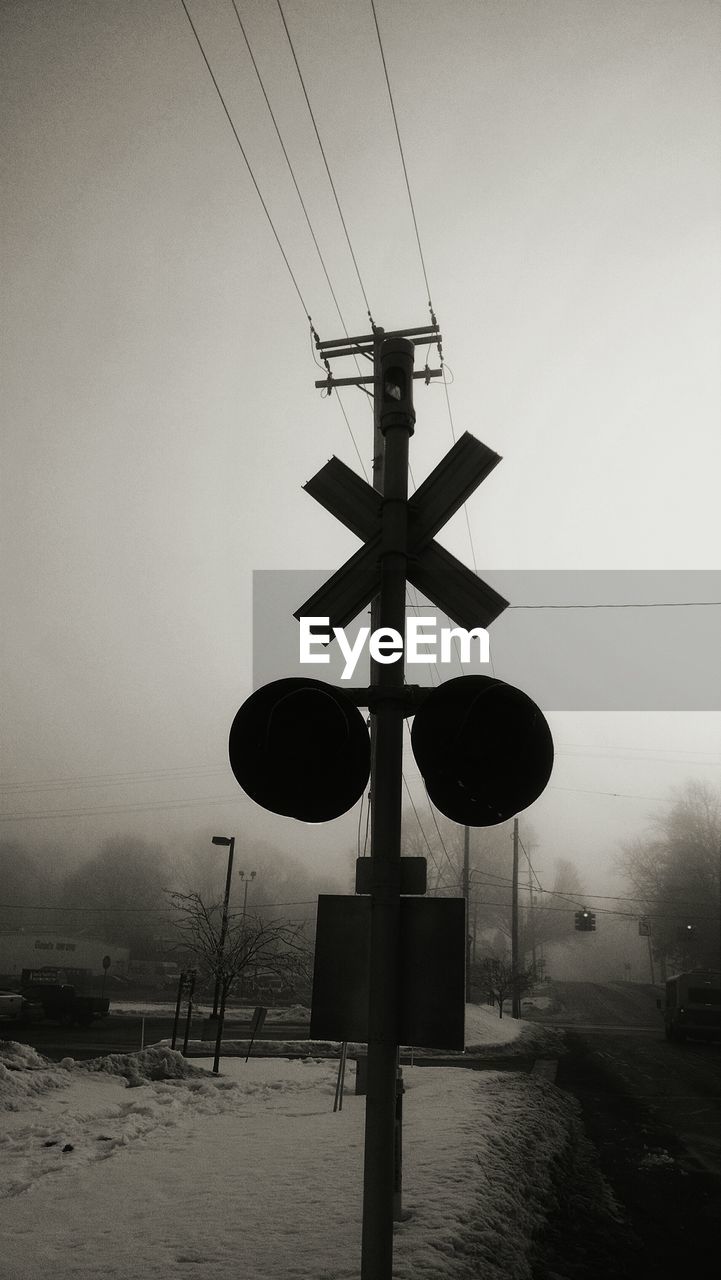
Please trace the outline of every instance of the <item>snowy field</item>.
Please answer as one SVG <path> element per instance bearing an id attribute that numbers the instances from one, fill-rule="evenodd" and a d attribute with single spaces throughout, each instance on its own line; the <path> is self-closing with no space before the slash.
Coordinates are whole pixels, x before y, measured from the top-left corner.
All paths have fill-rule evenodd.
<path id="1" fill-rule="evenodd" d="M 220 1280 L 349 1280 L 359 1275 L 364 1099 L 353 1094 L 353 1065 L 349 1064 L 344 1108 L 334 1114 L 335 1061 L 224 1057 L 219 1078 L 209 1073 L 210 1059 L 186 1060 L 162 1046 L 85 1063 L 51 1064 L 26 1046 L 0 1044 L 0 1225 L 3 1280 L 108 1277 L 118 1280 L 165 1280 L 171 1276 Z M 554 1185 L 578 1127 L 574 1103 L 537 1074 L 413 1066 L 404 1068 L 404 1221 L 396 1227 L 395 1275 L 404 1279 L 483 1276 L 488 1280 L 523 1280 L 530 1277 L 530 1252 L 554 1195 Z M 527 1034 L 523 1024 L 470 1007 L 468 1038 L 496 1048 L 512 1036 L 515 1048 Z"/>

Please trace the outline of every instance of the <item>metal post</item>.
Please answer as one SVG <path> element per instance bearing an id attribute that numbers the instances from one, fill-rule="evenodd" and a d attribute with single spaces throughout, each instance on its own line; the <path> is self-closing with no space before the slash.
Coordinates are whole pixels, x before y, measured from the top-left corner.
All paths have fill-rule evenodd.
<path id="1" fill-rule="evenodd" d="M 396 1083 L 395 1123 L 394 1138 L 395 1147 L 394 1152 L 394 1220 L 402 1221 L 402 1172 L 403 1100 L 404 1086 L 402 1068 L 397 1066 Z"/>
<path id="2" fill-rule="evenodd" d="M 470 834 L 468 824 L 464 828 L 464 852 L 463 875 L 463 895 L 465 899 L 465 934 L 466 938 L 465 961 L 465 995 L 466 1003 L 470 1001 L 471 946 L 470 923 L 470 878 L 469 855 Z"/>
<path id="3" fill-rule="evenodd" d="M 228 841 L 229 852 L 223 910 L 219 943 L 218 970 L 215 984 L 212 1017 L 218 1017 L 218 1006 L 221 980 L 220 965 L 222 961 L 227 930 L 229 902 L 231 887 L 235 837 L 230 837 Z M 225 839 L 214 837 L 213 843 L 225 843 Z"/>
<path id="4" fill-rule="evenodd" d="M 226 998 L 225 985 L 221 992 L 214 1055 L 214 1061 L 212 1070 L 214 1074 L 218 1074 L 224 1024 Z"/>
<path id="5" fill-rule="evenodd" d="M 366 1108 L 361 1280 L 392 1280 L 396 1131 L 396 1082 L 398 1006 L 398 928 L 400 909 L 400 864 L 403 710 L 404 661 L 402 652 L 396 662 L 373 665 L 371 682 L 382 694 L 371 716 L 373 722 L 371 790 L 372 802 L 371 844 L 372 874 L 369 980 L 368 1083 Z M 383 524 L 381 554 L 381 583 L 378 610 L 372 610 L 372 629 L 393 628 L 405 637 L 408 464 L 408 446 L 412 423 L 389 425 L 385 432 L 382 454 Z M 382 334 L 376 330 L 374 346 L 374 406 L 375 432 L 374 483 L 377 488 L 381 465 L 378 448 L 382 393 L 380 349 Z"/>
<path id="6" fill-rule="evenodd" d="M 518 989 L 518 875 L 519 849 L 519 838 L 518 819 L 514 817 L 513 828 L 513 860 L 512 883 L 512 959 L 511 963 L 512 977 L 512 1018 L 520 1018 L 520 999 Z"/>
<path id="7" fill-rule="evenodd" d="M 531 950 L 531 969 L 533 981 L 536 982 L 536 971 L 537 965 L 535 931 L 535 924 L 534 907 L 535 907 L 531 864 L 529 859 L 528 873 L 529 887 L 529 926 Z"/>
<path id="8" fill-rule="evenodd" d="M 653 958 L 651 937 L 649 932 L 647 935 L 650 975 L 651 985 L 655 985 L 655 980 Z"/>
<path id="9" fill-rule="evenodd" d="M 193 1006 L 192 990 L 191 988 L 186 1013 L 186 1017 L 183 1046 L 182 1052 L 183 1056 L 187 1055 L 189 1037 L 192 1018 Z"/>
<path id="10" fill-rule="evenodd" d="M 171 1049 L 175 1050 L 176 1046 L 177 1034 L 180 1015 L 182 996 L 185 984 L 186 976 L 185 972 L 181 972 L 179 979 L 171 1043 Z"/>

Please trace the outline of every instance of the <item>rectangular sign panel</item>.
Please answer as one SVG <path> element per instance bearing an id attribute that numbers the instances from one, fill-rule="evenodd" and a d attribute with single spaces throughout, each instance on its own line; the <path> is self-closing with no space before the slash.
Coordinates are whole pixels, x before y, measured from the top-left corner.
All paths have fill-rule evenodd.
<path id="1" fill-rule="evenodd" d="M 400 901 L 399 960 L 399 1022 L 396 1043 L 430 1048 L 462 1050 L 464 1046 L 465 984 L 465 901 L 461 898 L 407 898 Z M 369 964 L 371 899 L 366 896 L 323 895 L 319 896 L 310 1031 L 311 1039 L 368 1042 L 368 970 Z"/>

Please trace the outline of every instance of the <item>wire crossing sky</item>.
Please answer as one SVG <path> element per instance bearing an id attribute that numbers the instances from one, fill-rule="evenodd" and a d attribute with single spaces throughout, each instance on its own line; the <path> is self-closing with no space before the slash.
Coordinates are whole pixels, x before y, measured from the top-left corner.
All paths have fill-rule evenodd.
<path id="1" fill-rule="evenodd" d="M 219 820 L 295 850 L 323 869 L 363 841 L 364 812 L 309 833 L 257 811 L 223 774 L 229 724 L 251 685 L 252 571 L 262 569 L 334 570 L 357 549 L 357 541 L 310 501 L 301 486 L 333 455 L 369 475 L 373 449 L 368 395 L 358 391 L 321 398 L 310 323 L 322 339 L 369 332 L 369 315 L 386 330 L 428 324 L 429 305 L 442 327 L 444 383 L 417 386 L 411 472 L 418 485 L 465 430 L 502 455 L 502 463 L 443 531 L 442 544 L 490 582 L 503 570 L 716 570 L 719 566 L 721 207 L 721 12 L 704 0 L 506 0 L 502 3 L 320 0 L 118 0 L 14 0 L 0 10 L 4 95 L 1 123 L 8 175 L 3 187 L 5 379 L 3 469 L 3 839 L 90 851 L 105 834 L 128 830 L 188 840 Z M 559 752 L 550 788 L 527 817 L 535 829 L 533 862 L 544 885 L 555 855 L 608 869 L 619 841 L 644 829 L 650 811 L 690 777 L 715 778 L 721 749 L 718 714 L 559 713 L 551 719 L 557 741 L 585 744 L 589 755 Z M 718 630 L 719 596 L 675 600 L 682 627 Z M 437 839 L 424 793 L 409 759 L 409 821 Z M 583 596 L 573 606 L 615 609 L 624 601 Z M 23 784 L 59 783 L 43 800 Z M 510 600 L 517 611 L 539 607 L 527 598 Z M 643 750 L 624 760 L 625 743 Z"/>

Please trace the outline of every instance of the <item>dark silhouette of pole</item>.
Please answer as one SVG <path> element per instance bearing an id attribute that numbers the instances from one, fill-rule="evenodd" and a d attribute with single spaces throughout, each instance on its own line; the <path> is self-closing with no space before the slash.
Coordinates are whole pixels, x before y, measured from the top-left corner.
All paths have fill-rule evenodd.
<path id="1" fill-rule="evenodd" d="M 226 846 L 229 850 L 228 861 L 221 927 L 219 942 L 212 1017 L 217 1018 L 221 984 L 221 968 L 224 952 L 228 921 L 228 912 L 231 886 L 235 837 L 228 837 L 212 836 L 213 845 Z"/>
<path id="2" fill-rule="evenodd" d="M 183 970 L 179 978 L 171 1043 L 171 1048 L 175 1051 L 180 1014 L 182 998 L 185 987 L 186 978 L 186 974 Z"/>
<path id="3" fill-rule="evenodd" d="M 520 1018 L 519 974 L 518 955 L 518 886 L 519 840 L 518 819 L 514 817 L 513 826 L 513 860 L 512 883 L 512 959 L 511 963 L 512 975 L 512 1018 Z"/>
<path id="4" fill-rule="evenodd" d="M 244 870 L 240 870 L 239 874 L 242 881 L 244 881 L 244 893 L 243 904 L 242 921 L 243 933 L 245 930 L 245 924 L 247 912 L 247 903 L 249 883 L 256 877 L 256 870 L 251 871 L 248 879 L 246 879 Z M 243 993 L 243 971 L 241 971 L 239 981 L 239 995 L 242 1000 Z"/>
<path id="5" fill-rule="evenodd" d="M 244 894 L 242 920 L 244 926 L 247 912 L 247 903 L 249 883 L 256 877 L 256 870 L 251 871 L 247 879 L 243 869 L 239 873 L 242 881 L 244 881 Z"/>
<path id="6" fill-rule="evenodd" d="M 528 867 L 529 909 L 529 926 L 531 953 L 531 970 L 533 981 L 536 982 L 537 959 L 536 950 L 535 927 L 535 905 L 531 863 L 529 858 Z M 529 844 L 529 848 L 533 847 Z"/>
<path id="7" fill-rule="evenodd" d="M 465 934 L 466 938 L 465 959 L 465 994 L 466 1002 L 470 1001 L 471 951 L 470 914 L 470 877 L 469 856 L 470 834 L 468 824 L 464 828 L 463 894 L 465 901 Z"/>
<path id="8" fill-rule="evenodd" d="M 398 1137 L 396 1126 L 398 1006 L 398 943 L 400 904 L 400 870 L 404 660 L 402 650 L 398 661 L 372 664 L 370 680 L 378 696 L 372 709 L 371 834 L 372 867 L 368 1037 L 368 1082 L 366 1108 L 361 1280 L 391 1280 L 393 1256 L 393 1229 Z M 390 345 L 412 367 L 413 343 L 395 338 L 382 347 L 383 331 L 376 330 L 374 337 L 374 486 L 378 489 L 382 469 L 383 516 L 380 593 L 377 609 L 372 610 L 372 630 L 392 628 L 405 638 L 408 465 L 409 440 L 414 420 L 413 413 L 387 412 L 386 389 L 383 385 L 384 356 Z M 391 394 L 390 404 L 411 404 L 412 376 L 405 388 L 406 396 Z"/>

